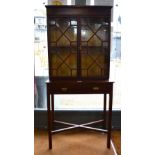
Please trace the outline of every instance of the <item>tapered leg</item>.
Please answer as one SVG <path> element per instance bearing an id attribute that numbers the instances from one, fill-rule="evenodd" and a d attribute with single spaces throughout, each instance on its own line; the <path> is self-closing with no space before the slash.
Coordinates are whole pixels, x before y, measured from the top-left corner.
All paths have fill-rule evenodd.
<path id="1" fill-rule="evenodd" d="M 110 148 L 110 144 L 111 134 L 111 129 L 112 115 L 112 103 L 113 93 L 112 91 L 109 95 L 109 105 L 108 118 L 108 129 L 107 142 L 107 147 Z"/>
<path id="2" fill-rule="evenodd" d="M 54 94 L 51 94 L 51 99 L 52 111 L 52 127 L 53 129 L 54 117 Z"/>
<path id="3" fill-rule="evenodd" d="M 51 113 L 50 108 L 51 110 L 50 105 L 50 94 L 48 84 L 47 87 L 47 103 L 48 117 L 48 133 L 49 145 L 49 149 L 52 149 L 52 140 L 51 127 L 52 118 L 51 117 Z"/>
<path id="4" fill-rule="evenodd" d="M 107 123 L 106 118 L 107 120 L 106 115 L 106 102 L 107 104 L 106 98 L 106 94 L 104 94 L 104 129 L 106 129 L 106 121 Z"/>

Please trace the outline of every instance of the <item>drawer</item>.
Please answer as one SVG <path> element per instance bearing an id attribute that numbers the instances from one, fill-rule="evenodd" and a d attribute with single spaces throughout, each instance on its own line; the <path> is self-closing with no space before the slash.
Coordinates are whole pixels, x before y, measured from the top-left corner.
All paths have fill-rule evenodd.
<path id="1" fill-rule="evenodd" d="M 81 93 L 82 87 L 82 85 L 75 83 L 53 83 L 50 88 L 51 88 L 51 92 L 58 94 L 60 93 L 61 94 L 70 94 Z"/>
<path id="2" fill-rule="evenodd" d="M 75 87 L 68 86 L 58 87 L 56 86 L 53 90 L 54 93 L 67 94 L 71 94 L 74 93 L 72 94 L 77 93 L 80 91 L 80 87 L 78 90 L 78 88 L 74 86 Z"/>
<path id="3" fill-rule="evenodd" d="M 96 94 L 94 93 L 105 93 L 103 92 L 107 93 L 110 93 L 112 90 L 112 85 L 102 84 L 96 84 L 92 83 L 91 85 L 91 83 L 83 86 L 84 87 L 84 91 L 87 92 Z"/>
<path id="4" fill-rule="evenodd" d="M 107 82 L 109 83 L 90 82 L 54 82 L 49 85 L 50 91 L 51 93 L 60 94 L 89 94 L 106 93 L 111 93 L 113 87 L 113 83 Z"/>

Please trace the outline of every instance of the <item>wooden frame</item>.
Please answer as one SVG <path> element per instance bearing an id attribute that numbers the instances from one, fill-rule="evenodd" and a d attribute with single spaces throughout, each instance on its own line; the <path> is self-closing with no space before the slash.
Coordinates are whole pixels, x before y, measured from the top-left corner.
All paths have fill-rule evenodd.
<path id="1" fill-rule="evenodd" d="M 47 87 L 47 96 L 48 118 L 48 129 L 49 149 L 53 148 L 52 147 L 52 134 L 58 132 L 76 128 L 85 128 L 98 131 L 102 131 L 107 133 L 107 147 L 110 148 L 111 128 L 112 107 L 113 91 L 113 82 L 108 81 L 109 77 L 110 61 L 110 47 L 111 25 L 110 27 L 111 19 L 111 6 L 46 6 L 47 12 L 47 27 L 48 43 L 49 77 L 50 81 L 46 83 Z M 103 119 L 91 122 L 80 124 L 76 124 L 65 122 L 60 121 L 55 119 L 54 112 L 54 94 L 104 94 L 104 107 L 103 111 L 104 111 Z M 88 21 L 86 23 L 87 28 L 91 31 L 92 35 L 86 40 L 87 44 L 87 52 L 93 48 L 95 41 L 89 46 L 89 42 L 94 36 L 100 38 L 97 34 L 101 26 L 106 28 L 107 28 L 106 36 L 106 40 L 100 39 L 101 45 L 95 45 L 96 49 L 100 47 L 104 58 L 102 58 L 101 62 L 106 62 L 99 65 L 97 61 L 99 61 L 98 57 L 103 57 L 100 55 L 92 59 L 93 55 L 88 54 L 93 63 L 85 69 L 87 70 L 86 76 L 82 75 L 82 70 L 84 70 L 82 63 L 82 42 L 84 42 L 82 39 L 82 19 L 103 19 L 100 24 L 101 25 L 96 31 L 93 30 Z M 76 40 L 75 42 L 77 58 L 76 59 L 77 74 L 74 77 L 71 71 L 70 75 L 61 76 L 61 72 L 64 71 L 66 75 L 67 71 L 63 68 L 59 75 L 58 73 L 59 69 L 64 63 L 70 70 L 72 66 L 67 66 L 66 61 L 70 55 L 68 55 L 64 58 L 61 58 L 61 54 L 63 55 L 65 53 L 60 53 L 57 48 L 61 48 L 60 44 L 66 47 L 65 44 L 59 43 L 59 39 L 65 36 L 69 43 L 68 49 L 66 50 L 70 50 L 72 40 L 65 34 L 72 25 L 71 20 L 72 18 L 76 19 L 77 25 L 76 24 L 77 32 Z M 61 18 L 61 20 L 68 19 L 69 27 L 65 28 L 65 30 L 61 30 L 61 24 L 58 23 Z M 53 130 L 54 123 L 58 123 L 68 125 L 69 127 L 57 130 Z M 60 33 L 56 35 L 57 39 L 55 40 L 51 37 L 51 33 L 55 34 L 50 29 L 52 25 Z M 88 126 L 97 123 L 102 123 L 104 128 L 105 129 L 99 129 L 92 127 Z M 91 70 L 91 75 L 88 71 L 90 66 L 95 64 L 99 66 L 99 67 Z M 53 61 L 61 61 L 55 69 L 52 65 Z M 106 111 L 107 97 L 107 93 L 109 96 L 109 107 L 108 112 Z M 52 55 L 52 51 L 56 48 L 55 55 Z M 103 75 L 103 70 L 104 66 L 107 69 Z M 99 74 L 96 74 L 96 69 L 100 70 Z M 105 41 L 107 45 L 102 46 Z M 93 53 L 98 52 L 98 50 Z M 54 41 L 50 41 L 53 39 Z M 59 52 L 59 56 L 57 53 Z M 56 59 L 53 58 L 56 57 Z M 105 114 L 108 113 L 108 115 Z"/>
<path id="2" fill-rule="evenodd" d="M 52 134 L 58 132 L 64 131 L 69 129 L 80 128 L 84 128 L 98 131 L 102 131 L 107 133 L 107 147 L 110 148 L 111 129 L 112 109 L 113 89 L 113 82 L 105 81 L 96 82 L 92 81 L 82 82 L 71 81 L 73 82 L 67 81 L 69 82 L 63 81 L 59 82 L 50 82 L 50 81 L 46 83 L 47 85 L 47 97 L 48 117 L 48 129 L 49 145 L 49 149 L 52 149 Z M 103 119 L 91 122 L 80 124 L 81 125 L 65 122 L 63 122 L 55 119 L 54 112 L 54 95 L 57 94 L 81 94 L 81 89 L 83 94 L 104 94 L 104 112 Z M 69 127 L 57 130 L 53 130 L 54 123 L 58 123 L 63 124 L 71 126 Z M 104 129 L 100 129 L 87 126 L 89 125 L 97 123 L 101 123 L 102 122 L 104 126 Z M 108 111 L 106 111 L 107 98 L 106 97 L 107 94 L 109 94 L 109 107 Z M 105 113 L 108 112 L 108 118 Z M 106 126 L 107 124 L 107 128 L 106 130 Z"/>
<path id="3" fill-rule="evenodd" d="M 111 21 L 111 6 L 54 6 L 48 5 L 47 7 L 46 5 L 47 11 L 47 21 L 48 41 L 48 51 L 49 63 L 48 61 L 49 67 L 49 76 L 50 80 L 107 80 L 109 79 L 110 59 L 110 39 L 111 33 L 110 35 L 111 29 L 111 25 L 110 27 Z M 77 75 L 75 76 L 65 76 L 53 75 L 51 71 L 54 69 L 51 66 L 52 62 L 52 58 L 53 56 L 51 51 L 55 47 L 51 46 L 50 37 L 51 39 L 50 30 L 50 20 L 52 19 L 67 18 L 71 19 L 72 18 L 76 18 L 77 22 L 77 41 L 76 39 L 77 45 Z M 81 41 L 82 43 L 81 36 L 81 29 L 82 31 L 81 21 L 79 21 L 83 18 L 90 18 L 99 19 L 104 18 L 104 20 L 109 24 L 107 25 L 106 26 L 108 31 L 107 42 L 108 44 L 106 52 L 106 66 L 107 70 L 105 75 L 101 74 L 100 76 L 82 76 L 81 59 L 82 59 L 81 46 Z M 93 32 L 93 30 L 89 27 L 91 26 L 87 25 L 89 28 L 93 33 L 89 40 L 93 37 L 93 35 L 97 36 L 96 33 L 98 32 Z M 62 32 L 60 28 L 59 29 L 61 33 L 61 36 L 65 34 L 65 32 Z M 103 68 L 101 68 L 101 72 L 103 72 Z M 56 41 L 56 47 L 58 47 Z M 102 45 L 103 43 L 105 41 L 102 41 Z M 90 45 L 90 49 L 92 48 Z"/>

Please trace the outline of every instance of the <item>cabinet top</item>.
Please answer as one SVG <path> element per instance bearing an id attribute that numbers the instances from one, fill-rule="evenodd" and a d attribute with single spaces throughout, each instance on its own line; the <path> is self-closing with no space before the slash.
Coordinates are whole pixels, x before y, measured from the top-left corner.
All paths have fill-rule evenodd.
<path id="1" fill-rule="evenodd" d="M 57 16 L 58 14 L 58 16 L 63 15 L 63 16 L 68 15 L 74 16 L 83 15 L 81 16 L 85 15 L 98 16 L 103 15 L 110 16 L 110 14 L 112 6 L 88 6 L 72 5 L 47 5 L 45 6 L 47 10 L 47 15 L 53 16 Z"/>
<path id="2" fill-rule="evenodd" d="M 46 8 L 100 8 L 104 9 L 107 8 L 111 9 L 113 7 L 111 6 L 100 6 L 94 5 L 96 6 L 86 5 L 45 5 Z"/>

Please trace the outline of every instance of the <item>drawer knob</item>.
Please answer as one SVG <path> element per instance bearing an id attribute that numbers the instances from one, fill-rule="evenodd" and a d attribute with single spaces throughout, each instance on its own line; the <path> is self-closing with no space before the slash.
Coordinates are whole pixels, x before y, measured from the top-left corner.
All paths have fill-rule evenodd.
<path id="1" fill-rule="evenodd" d="M 99 90 L 99 87 L 93 87 L 93 90 Z"/>
<path id="2" fill-rule="evenodd" d="M 63 91 L 67 91 L 68 89 L 69 88 L 64 88 L 66 87 L 60 89 Z"/>

